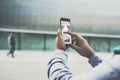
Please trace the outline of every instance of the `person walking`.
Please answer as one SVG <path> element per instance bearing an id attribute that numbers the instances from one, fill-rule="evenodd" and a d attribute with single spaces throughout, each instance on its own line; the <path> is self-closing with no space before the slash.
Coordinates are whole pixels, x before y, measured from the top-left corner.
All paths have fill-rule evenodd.
<path id="1" fill-rule="evenodd" d="M 11 55 L 11 57 L 14 58 L 15 56 L 14 57 L 15 45 L 15 37 L 14 39 L 15 35 L 14 33 L 10 33 L 8 37 L 8 42 L 9 52 L 7 53 L 7 57 L 10 53 Z"/>

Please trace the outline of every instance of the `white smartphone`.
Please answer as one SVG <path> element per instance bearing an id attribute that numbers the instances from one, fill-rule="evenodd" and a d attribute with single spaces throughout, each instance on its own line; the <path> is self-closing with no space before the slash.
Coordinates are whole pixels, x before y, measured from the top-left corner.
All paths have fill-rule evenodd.
<path id="1" fill-rule="evenodd" d="M 71 44 L 72 43 L 72 39 L 70 34 L 67 33 L 70 32 L 71 32 L 71 22 L 69 18 L 60 18 L 60 27 L 62 31 L 62 36 L 65 42 L 65 44 Z"/>

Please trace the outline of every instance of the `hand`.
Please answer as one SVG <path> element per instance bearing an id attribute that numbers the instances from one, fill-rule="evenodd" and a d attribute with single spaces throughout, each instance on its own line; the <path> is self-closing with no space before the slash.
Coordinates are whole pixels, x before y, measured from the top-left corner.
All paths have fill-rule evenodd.
<path id="1" fill-rule="evenodd" d="M 90 58 L 94 53 L 93 49 L 92 49 L 84 38 L 80 35 L 70 32 L 71 35 L 74 40 L 72 41 L 74 41 L 73 44 L 70 45 L 73 49 L 77 51 L 80 55 L 85 57 Z"/>
<path id="2" fill-rule="evenodd" d="M 56 40 L 55 46 L 56 44 L 56 49 L 60 49 L 65 51 L 65 44 L 61 34 L 62 34 L 61 31 L 61 29 L 58 29 Z"/>

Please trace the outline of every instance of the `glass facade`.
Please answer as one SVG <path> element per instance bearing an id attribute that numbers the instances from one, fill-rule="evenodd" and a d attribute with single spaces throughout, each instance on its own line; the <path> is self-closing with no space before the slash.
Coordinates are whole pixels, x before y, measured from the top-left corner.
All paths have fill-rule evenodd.
<path id="1" fill-rule="evenodd" d="M 21 36 L 21 50 L 43 50 L 44 43 L 43 36 L 44 35 L 34 34 L 30 34 L 22 33 Z"/>
<path id="2" fill-rule="evenodd" d="M 48 34 L 50 35 L 46 34 L 41 34 L 25 33 L 15 33 L 16 49 L 19 50 L 34 50 L 49 51 L 53 51 L 55 48 L 55 39 L 56 35 Z M 93 49 L 98 52 L 112 52 L 114 47 L 120 44 L 120 39 L 118 38 L 109 38 L 93 37 L 86 37 L 85 35 L 85 38 Z M 7 38 L 9 34 L 9 32 L 0 32 L 0 50 L 6 50 L 8 49 L 8 45 Z M 74 51 L 73 49 L 69 48 L 68 51 Z"/>
<path id="3" fill-rule="evenodd" d="M 55 36 L 51 35 L 47 35 L 46 38 L 46 50 L 52 50 L 52 52 L 55 48 Z"/>
<path id="4" fill-rule="evenodd" d="M 7 40 L 8 34 L 9 33 L 6 33 L 0 32 L 0 48 L 1 50 L 8 49 L 8 44 L 7 42 L 8 38 Z"/>
<path id="5" fill-rule="evenodd" d="M 111 39 L 110 42 L 111 47 L 110 45 L 110 51 L 113 51 L 114 47 L 115 47 L 119 45 L 120 45 L 120 39 L 118 39 L 114 38 L 116 39 Z"/>
<path id="6" fill-rule="evenodd" d="M 98 52 L 108 52 L 109 50 L 109 41 L 108 40 L 110 39 L 104 38 L 91 38 L 91 40 L 90 44 L 93 49 Z"/>

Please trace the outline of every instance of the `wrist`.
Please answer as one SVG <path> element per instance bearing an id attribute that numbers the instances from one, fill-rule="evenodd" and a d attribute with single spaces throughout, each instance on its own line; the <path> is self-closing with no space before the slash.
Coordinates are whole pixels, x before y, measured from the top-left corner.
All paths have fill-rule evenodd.
<path id="1" fill-rule="evenodd" d="M 86 56 L 89 60 L 94 54 L 95 53 L 93 53 L 91 53 Z"/>

